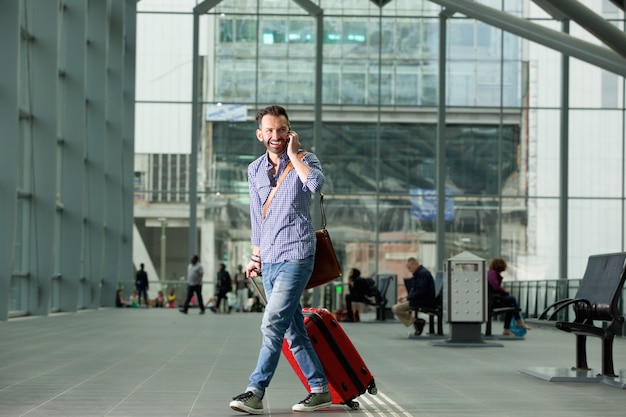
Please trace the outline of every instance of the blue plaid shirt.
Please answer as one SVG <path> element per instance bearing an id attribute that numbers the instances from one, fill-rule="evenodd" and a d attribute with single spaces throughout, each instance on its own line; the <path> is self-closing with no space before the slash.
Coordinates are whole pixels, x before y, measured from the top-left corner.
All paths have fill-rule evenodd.
<path id="1" fill-rule="evenodd" d="M 275 194 L 267 210 L 265 219 L 262 219 L 263 207 L 275 183 L 289 162 L 289 158 L 286 152 L 281 156 L 276 176 L 272 179 L 268 174 L 272 166 L 266 153 L 251 163 L 248 167 L 248 178 L 250 197 L 251 229 L 251 244 L 261 248 L 260 255 L 263 263 L 279 263 L 289 260 L 303 259 L 314 254 L 316 241 L 314 228 L 311 221 L 311 208 L 312 194 L 320 191 L 324 183 L 324 177 L 319 159 L 312 153 L 307 153 L 302 160 L 311 170 L 305 183 L 301 181 L 295 169 L 289 172 Z"/>

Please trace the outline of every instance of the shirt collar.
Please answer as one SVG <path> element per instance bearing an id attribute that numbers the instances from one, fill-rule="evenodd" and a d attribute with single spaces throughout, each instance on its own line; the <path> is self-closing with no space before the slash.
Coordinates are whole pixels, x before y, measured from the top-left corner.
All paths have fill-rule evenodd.
<path id="1" fill-rule="evenodd" d="M 285 166 L 289 162 L 289 158 L 286 151 L 284 153 L 280 155 L 279 160 L 279 166 L 277 167 L 277 171 L 281 171 L 281 168 Z M 271 169 L 273 166 L 270 160 L 269 153 L 269 151 L 266 151 L 266 159 L 265 157 L 266 166 L 267 170 Z"/>

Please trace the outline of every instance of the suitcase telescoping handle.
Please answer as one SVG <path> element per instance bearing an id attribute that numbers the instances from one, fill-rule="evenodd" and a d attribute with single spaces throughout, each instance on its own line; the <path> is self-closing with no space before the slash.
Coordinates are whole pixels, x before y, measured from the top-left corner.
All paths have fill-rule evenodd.
<path id="1" fill-rule="evenodd" d="M 254 290 L 259 297 L 265 306 L 267 303 L 264 290 L 260 288 L 258 282 L 254 279 L 262 277 L 261 270 L 257 268 L 258 269 L 254 269 L 254 272 L 256 272 L 258 276 L 252 277 L 248 276 L 247 278 L 252 285 L 254 289 Z"/>

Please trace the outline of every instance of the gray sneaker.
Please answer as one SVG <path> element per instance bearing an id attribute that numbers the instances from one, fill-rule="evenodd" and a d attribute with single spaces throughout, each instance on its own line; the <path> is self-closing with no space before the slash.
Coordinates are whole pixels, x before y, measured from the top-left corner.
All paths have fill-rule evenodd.
<path id="1" fill-rule="evenodd" d="M 234 410 L 251 414 L 263 414 L 263 408 L 262 399 L 256 396 L 253 392 L 249 391 L 232 398 L 234 399 L 230 403 L 230 407 Z"/>
<path id="2" fill-rule="evenodd" d="M 330 392 L 326 392 L 324 393 L 311 393 L 302 401 L 292 407 L 292 411 L 299 411 L 306 412 L 313 411 L 330 406 L 332 404 Z"/>

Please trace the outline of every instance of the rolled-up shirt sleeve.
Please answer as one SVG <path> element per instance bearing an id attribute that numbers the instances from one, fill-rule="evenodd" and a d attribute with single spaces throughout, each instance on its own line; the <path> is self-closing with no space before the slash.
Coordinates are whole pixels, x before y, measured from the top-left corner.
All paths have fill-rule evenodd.
<path id="1" fill-rule="evenodd" d="M 305 183 L 303 183 L 303 190 L 308 190 L 313 193 L 318 193 L 321 191 L 325 181 L 325 178 L 321 166 L 319 159 L 315 155 L 311 153 L 307 153 L 307 155 L 303 158 L 303 162 L 307 164 L 311 169 L 308 175 Z"/>

